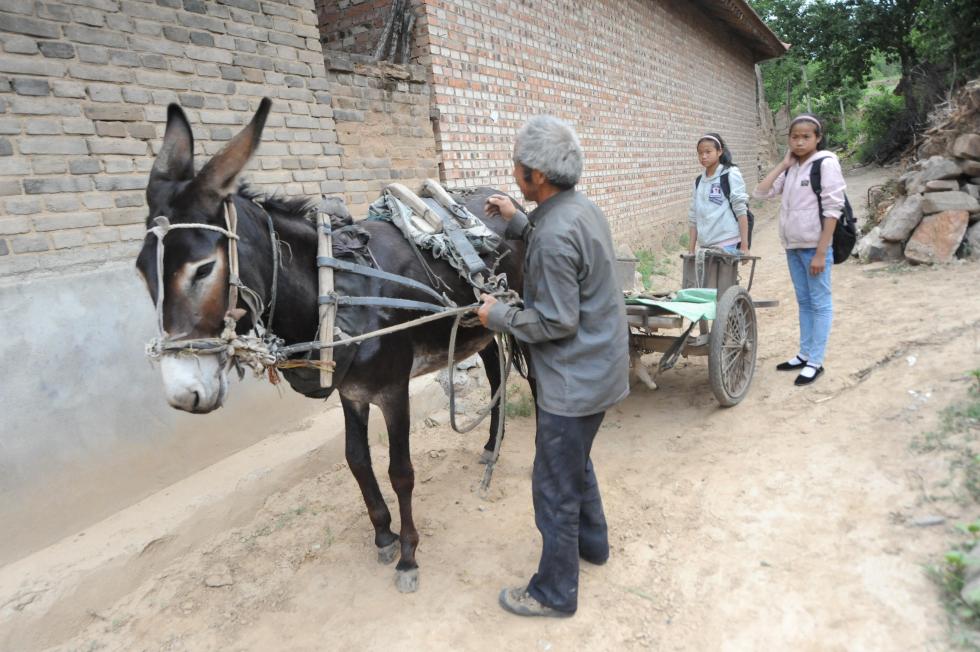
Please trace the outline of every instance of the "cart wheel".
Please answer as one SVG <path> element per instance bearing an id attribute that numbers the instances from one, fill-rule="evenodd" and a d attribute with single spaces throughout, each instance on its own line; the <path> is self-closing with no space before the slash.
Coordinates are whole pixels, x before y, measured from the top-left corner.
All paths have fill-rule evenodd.
<path id="1" fill-rule="evenodd" d="M 755 369 L 757 346 L 757 324 L 754 306 L 748 292 L 740 286 L 732 286 L 725 291 L 718 304 L 716 317 L 709 335 L 709 376 L 711 388 L 716 398 L 724 408 L 738 404 L 748 392 Z"/>

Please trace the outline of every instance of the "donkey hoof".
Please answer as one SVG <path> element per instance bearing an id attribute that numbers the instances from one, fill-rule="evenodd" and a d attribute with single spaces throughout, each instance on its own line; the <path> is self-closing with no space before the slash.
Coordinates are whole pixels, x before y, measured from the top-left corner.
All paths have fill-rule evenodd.
<path id="1" fill-rule="evenodd" d="M 488 464 L 492 461 L 493 457 L 493 451 L 491 451 L 484 449 L 481 454 L 478 461 L 479 464 L 484 465 Z"/>
<path id="2" fill-rule="evenodd" d="M 412 593 L 418 591 L 419 577 L 419 572 L 418 568 L 415 568 L 402 571 L 396 571 L 395 582 L 398 591 L 402 593 Z"/>
<path id="3" fill-rule="evenodd" d="M 378 548 L 378 563 L 385 565 L 392 563 L 395 559 L 400 549 L 400 543 L 398 538 L 386 546 Z"/>

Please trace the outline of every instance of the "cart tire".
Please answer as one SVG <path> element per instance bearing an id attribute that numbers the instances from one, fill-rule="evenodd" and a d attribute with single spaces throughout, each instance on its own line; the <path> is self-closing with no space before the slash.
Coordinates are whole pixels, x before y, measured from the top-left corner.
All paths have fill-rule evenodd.
<path id="1" fill-rule="evenodd" d="M 725 291 L 717 305 L 716 317 L 710 330 L 708 364 L 711 389 L 719 403 L 724 407 L 730 407 L 739 403 L 748 392 L 755 370 L 758 339 L 756 313 L 749 293 L 741 286 L 732 286 Z"/>

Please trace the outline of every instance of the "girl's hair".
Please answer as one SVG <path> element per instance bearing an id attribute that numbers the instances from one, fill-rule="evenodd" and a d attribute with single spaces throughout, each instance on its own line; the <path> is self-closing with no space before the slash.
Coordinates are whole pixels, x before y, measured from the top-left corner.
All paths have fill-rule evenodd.
<path id="1" fill-rule="evenodd" d="M 802 113 L 795 117 L 791 122 L 788 129 L 791 131 L 793 126 L 800 122 L 806 122 L 814 126 L 815 134 L 818 140 L 817 145 L 817 151 L 827 149 L 827 145 L 826 140 L 823 134 L 823 129 L 821 121 L 816 115 L 809 113 Z"/>
<path id="2" fill-rule="evenodd" d="M 719 134 L 712 132 L 708 132 L 697 141 L 696 146 L 698 146 L 703 142 L 708 142 L 713 144 L 717 150 L 719 145 L 722 152 L 722 154 L 719 160 L 721 164 L 727 167 L 733 165 L 732 157 L 729 149 Z"/>

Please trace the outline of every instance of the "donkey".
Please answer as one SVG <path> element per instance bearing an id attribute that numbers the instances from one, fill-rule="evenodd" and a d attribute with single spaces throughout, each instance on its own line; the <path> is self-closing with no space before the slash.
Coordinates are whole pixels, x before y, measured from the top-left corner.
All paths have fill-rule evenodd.
<path id="1" fill-rule="evenodd" d="M 149 211 L 147 227 L 159 216 L 166 216 L 172 224 L 193 223 L 219 227 L 172 230 L 164 237 L 162 327 L 175 340 L 219 336 L 226 313 L 240 317 L 235 330 L 245 334 L 258 316 L 268 324 L 274 274 L 272 230 L 276 233 L 282 254 L 277 281 L 273 330 L 288 344 L 314 341 L 318 330 L 317 234 L 312 201 L 264 197 L 239 184 L 239 176 L 258 146 L 272 102 L 263 98 L 251 122 L 195 174 L 192 129 L 180 106 L 169 105 L 164 139 L 151 171 L 146 194 Z M 451 319 L 446 319 L 335 349 L 336 369 L 332 388 L 320 389 L 317 370 L 284 371 L 295 390 L 321 400 L 335 390 L 339 395 L 345 417 L 346 460 L 364 498 L 375 535 L 379 562 L 390 563 L 400 550 L 395 579 L 401 592 L 417 591 L 418 567 L 415 554 L 419 538 L 411 512 L 414 477 L 409 441 L 410 420 L 408 387 L 410 378 L 437 370 L 447 363 Z M 448 263 L 412 249 L 396 226 L 384 221 L 363 221 L 356 226 L 370 259 L 381 269 L 429 284 L 433 273 L 448 296 L 459 306 L 474 302 L 474 291 Z M 163 354 L 160 366 L 167 399 L 172 407 L 194 413 L 208 413 L 222 406 L 228 390 L 226 359 L 219 355 L 193 356 Z M 400 533 L 391 531 L 392 520 L 372 468 L 367 433 L 370 404 L 380 407 L 387 426 L 390 452 L 389 477 L 399 502 Z M 335 320 L 346 335 L 359 335 L 406 321 L 422 313 L 391 308 L 340 305 Z M 260 297 L 263 315 L 253 315 L 246 301 L 229 307 L 229 266 L 223 204 L 230 200 L 238 213 L 238 252 L 240 281 Z M 431 302 L 422 291 L 391 282 L 337 270 L 334 283 L 338 295 L 388 297 Z M 457 337 L 457 359 L 480 353 L 493 394 L 501 381 L 493 333 L 478 326 L 461 328 Z M 497 270 L 506 274 L 511 288 L 522 288 L 523 244 L 503 239 L 495 256 L 486 256 L 488 265 L 499 259 Z M 158 283 L 157 236 L 148 233 L 135 265 L 156 305 Z M 467 199 L 466 207 L 502 237 L 506 225 L 500 217 L 488 217 L 483 210 L 485 198 L 496 191 L 482 188 Z M 500 408 L 493 408 L 487 451 L 492 449 Z"/>

